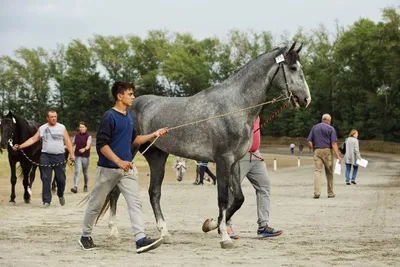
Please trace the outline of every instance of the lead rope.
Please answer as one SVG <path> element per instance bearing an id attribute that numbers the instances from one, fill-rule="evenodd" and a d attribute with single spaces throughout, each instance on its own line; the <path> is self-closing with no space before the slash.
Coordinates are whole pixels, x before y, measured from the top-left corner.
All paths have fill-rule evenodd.
<path id="1" fill-rule="evenodd" d="M 56 167 L 64 164 L 68 161 L 66 160 L 65 160 L 61 162 L 53 164 L 41 164 L 34 161 L 29 158 L 25 152 L 21 149 L 17 150 L 21 152 L 29 162 L 40 167 Z M 12 139 L 9 139 L 8 142 L 11 147 L 13 147 L 13 143 Z M 72 160 L 71 163 L 69 165 L 73 166 L 74 162 Z"/>
<path id="2" fill-rule="evenodd" d="M 260 127 L 253 132 L 253 134 L 265 127 L 269 122 L 270 122 L 279 114 L 286 108 L 287 108 L 289 104 L 288 102 L 283 105 L 267 119 L 264 123 L 260 125 Z M 259 160 L 264 161 L 264 158 L 261 157 L 250 151 L 249 152 L 249 153 Z M 250 162 L 251 160 L 251 155 L 250 157 Z"/>

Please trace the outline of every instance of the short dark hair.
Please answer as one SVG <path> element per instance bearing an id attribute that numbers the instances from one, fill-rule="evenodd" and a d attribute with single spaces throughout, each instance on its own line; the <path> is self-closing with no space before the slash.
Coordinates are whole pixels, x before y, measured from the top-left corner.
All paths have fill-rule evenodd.
<path id="1" fill-rule="evenodd" d="M 50 116 L 49 115 L 49 113 L 57 113 L 55 110 L 51 109 L 47 111 L 46 117 Z"/>
<path id="2" fill-rule="evenodd" d="M 87 127 L 86 123 L 83 121 L 79 121 L 79 125 L 85 125 L 83 126 Z"/>
<path id="3" fill-rule="evenodd" d="M 114 98 L 114 100 L 117 100 L 117 94 L 122 94 L 126 91 L 130 89 L 134 90 L 135 88 L 135 86 L 131 83 L 123 81 L 116 81 L 113 85 L 111 89 L 111 92 Z"/>

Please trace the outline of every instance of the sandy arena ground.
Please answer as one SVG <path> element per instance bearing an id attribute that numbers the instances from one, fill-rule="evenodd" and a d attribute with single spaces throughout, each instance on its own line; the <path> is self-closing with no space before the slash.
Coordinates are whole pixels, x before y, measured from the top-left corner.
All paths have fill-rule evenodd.
<path id="1" fill-rule="evenodd" d="M 297 168 L 297 156 L 288 155 L 287 149 L 265 149 L 272 185 L 271 226 L 284 230 L 284 235 L 275 238 L 259 239 L 256 235 L 256 205 L 254 191 L 247 179 L 242 185 L 246 201 L 234 217 L 234 229 L 240 236 L 232 250 L 222 250 L 219 244 L 220 238 L 217 232 L 203 233 L 201 227 L 205 218 L 217 216 L 217 191 L 211 183 L 200 186 L 193 185 L 194 176 L 192 167 L 181 183 L 176 182 L 171 166 L 167 167 L 168 171 L 162 192 L 162 208 L 175 244 L 162 246 L 158 249 L 148 253 L 136 254 L 129 220 L 124 199 L 120 198 L 117 216 L 121 241 L 111 241 L 107 239 L 109 232 L 106 218 L 102 219 L 94 230 L 93 239 L 100 249 L 88 252 L 82 250 L 78 244 L 85 207 L 76 206 L 85 197 L 84 193 L 73 194 L 69 192 L 72 182 L 72 175 L 68 176 L 66 195 L 67 204 L 62 208 L 55 197 L 50 209 L 41 209 L 40 180 L 36 180 L 32 204 L 23 204 L 21 191 L 22 185 L 18 182 L 17 205 L 9 205 L 9 177 L 0 177 L 0 266 L 198 266 L 385 266 L 400 266 L 400 156 L 362 153 L 363 157 L 371 161 L 366 169 L 360 168 L 356 186 L 345 186 L 344 175 L 334 177 L 336 198 L 327 199 L 325 180 L 320 200 L 313 199 L 313 170 L 312 159 L 308 153 L 302 157 L 302 166 Z M 139 167 L 142 187 L 141 193 L 147 232 L 152 236 L 158 235 L 147 193 L 148 182 L 147 169 Z M 278 158 L 278 171 L 272 171 L 272 158 Z"/>

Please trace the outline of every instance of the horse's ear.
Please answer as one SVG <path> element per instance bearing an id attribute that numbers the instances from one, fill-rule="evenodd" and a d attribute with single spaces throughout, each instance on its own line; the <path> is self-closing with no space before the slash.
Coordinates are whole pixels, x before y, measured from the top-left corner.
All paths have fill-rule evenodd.
<path id="1" fill-rule="evenodd" d="M 303 42 L 298 49 L 296 51 L 297 54 L 299 54 L 302 48 L 303 44 Z"/>
<path id="2" fill-rule="evenodd" d="M 4 110 L 2 115 L 3 117 L 10 116 L 12 115 L 11 111 L 7 110 Z"/>
<path id="3" fill-rule="evenodd" d="M 296 42 L 295 40 L 294 42 L 287 53 L 288 54 L 295 48 Z"/>

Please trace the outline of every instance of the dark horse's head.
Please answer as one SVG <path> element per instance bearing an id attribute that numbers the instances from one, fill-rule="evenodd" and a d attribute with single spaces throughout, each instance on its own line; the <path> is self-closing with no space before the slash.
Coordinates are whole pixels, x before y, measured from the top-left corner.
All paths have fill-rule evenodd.
<path id="1" fill-rule="evenodd" d="M 1 118 L 0 130 L 1 138 L 0 147 L 4 149 L 9 145 L 9 140 L 12 140 L 13 144 L 20 144 L 26 140 L 30 137 L 36 132 L 38 128 L 38 124 L 34 123 L 30 124 L 27 120 L 16 114 L 10 111 L 5 111 Z"/>
<path id="2" fill-rule="evenodd" d="M 268 79 L 275 79 L 271 82 L 276 86 L 283 90 L 289 97 L 290 93 L 292 95 L 291 102 L 292 106 L 297 107 L 306 107 L 310 104 L 311 100 L 310 90 L 306 81 L 304 75 L 301 64 L 300 63 L 299 54 L 302 48 L 301 44 L 299 48 L 295 49 L 296 43 L 295 41 L 288 50 L 284 48 L 275 60 L 280 64 L 280 68 L 275 70 L 273 76 L 269 75 Z"/>
<path id="3" fill-rule="evenodd" d="M 9 141 L 11 139 L 13 139 L 15 130 L 16 130 L 16 120 L 14 116 L 11 111 L 5 111 L 1 118 L 0 129 L 1 138 L 0 145 L 1 150 L 2 149 L 6 149 Z"/>

